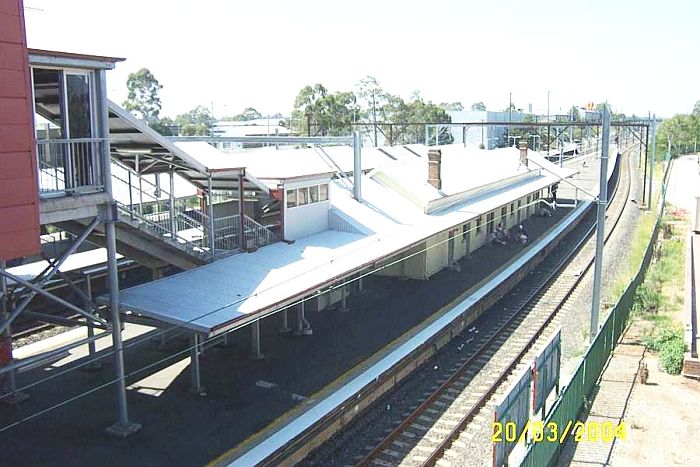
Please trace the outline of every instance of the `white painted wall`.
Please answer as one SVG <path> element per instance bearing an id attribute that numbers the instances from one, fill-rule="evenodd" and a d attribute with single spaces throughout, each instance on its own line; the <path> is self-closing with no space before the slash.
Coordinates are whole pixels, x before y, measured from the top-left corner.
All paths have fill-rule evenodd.
<path id="1" fill-rule="evenodd" d="M 327 201 L 289 208 L 285 208 L 284 221 L 284 236 L 286 240 L 294 240 L 327 230 L 329 229 L 329 215 L 330 203 Z M 285 195 L 285 207 L 286 205 L 286 193 Z"/>
<path id="2" fill-rule="evenodd" d="M 329 177 L 316 179 L 292 182 L 283 184 L 283 198 L 284 240 L 294 240 L 325 231 L 329 229 L 330 201 L 330 192 L 328 192 L 328 200 L 292 207 L 287 207 L 287 190 L 312 186 L 329 183 Z"/>
<path id="3" fill-rule="evenodd" d="M 430 277 L 441 270 L 448 265 L 448 233 L 445 231 L 433 236 L 427 240 L 427 243 L 426 247 L 428 248 L 426 262 L 426 277 Z"/>

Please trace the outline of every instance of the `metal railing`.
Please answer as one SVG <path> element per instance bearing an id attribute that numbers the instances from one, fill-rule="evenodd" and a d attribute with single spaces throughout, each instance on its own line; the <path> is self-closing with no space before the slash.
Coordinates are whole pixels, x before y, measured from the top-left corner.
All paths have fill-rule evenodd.
<path id="1" fill-rule="evenodd" d="M 131 170 L 118 163 L 114 163 L 111 170 L 114 196 L 125 219 L 144 226 L 146 230 L 199 256 L 211 257 L 210 223 L 208 215 L 196 208 L 188 207 L 187 199 L 171 198 L 170 193 L 144 177 L 140 177 Z M 242 248 L 240 234 L 241 222 L 239 214 L 214 219 L 214 248 L 218 251 L 236 251 Z M 243 221 L 245 248 L 256 248 L 278 241 L 277 234 L 245 215 Z"/>
<path id="2" fill-rule="evenodd" d="M 142 225 L 155 236 L 174 245 L 179 246 L 182 250 L 206 260 L 212 259 L 211 253 L 208 249 L 203 247 L 199 241 L 193 241 L 184 237 L 164 226 L 160 223 L 151 221 L 130 209 L 128 205 L 117 202 L 117 206 L 124 216 L 133 218 L 141 225 Z"/>
<path id="3" fill-rule="evenodd" d="M 245 243 L 241 245 L 240 230 L 241 226 L 240 217 L 240 214 L 214 219 L 215 245 L 215 249 L 220 250 L 232 251 L 243 247 L 245 249 L 258 248 L 278 241 L 277 235 L 269 229 L 244 214 L 243 221 L 244 237 Z"/>
<path id="4" fill-rule="evenodd" d="M 124 220 L 128 220 L 133 224 L 137 224 L 156 236 L 175 245 L 188 252 L 197 256 L 209 259 L 211 255 L 203 241 L 205 225 L 194 217 L 187 214 L 188 211 L 194 215 L 196 211 L 188 210 L 186 200 L 182 199 L 174 199 L 172 212 L 170 208 L 170 193 L 148 180 L 139 176 L 120 164 L 113 163 L 111 169 L 113 193 Z M 171 211 L 173 215 L 171 220 Z"/>
<path id="5" fill-rule="evenodd" d="M 104 172 L 102 160 L 102 151 L 107 141 L 102 138 L 84 138 L 80 139 L 50 140 L 38 140 L 36 144 L 39 174 L 39 192 L 41 197 L 60 196 L 69 194 L 98 192 L 104 190 Z"/>

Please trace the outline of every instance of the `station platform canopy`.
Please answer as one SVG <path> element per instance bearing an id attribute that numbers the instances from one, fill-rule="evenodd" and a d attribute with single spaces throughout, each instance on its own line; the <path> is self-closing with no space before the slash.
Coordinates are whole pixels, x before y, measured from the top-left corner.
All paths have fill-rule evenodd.
<path id="1" fill-rule="evenodd" d="M 400 195 L 391 196 L 392 191 L 366 175 L 362 175 L 363 199 L 371 201 L 359 203 L 352 198 L 351 190 L 337 180 L 331 184 L 333 205 L 331 209 L 340 211 L 350 223 L 358 226 L 357 233 L 328 230 L 298 239 L 293 245 L 282 242 L 266 246 L 252 253 L 241 253 L 189 271 L 120 291 L 120 301 L 122 308 L 144 317 L 178 326 L 209 336 L 214 336 L 254 321 L 301 299 L 325 292 L 357 274 L 373 270 L 400 254 L 422 244 L 437 233 L 460 226 L 467 221 L 551 184 L 558 179 L 554 176 L 528 177 L 444 209 L 437 215 L 430 215 Z"/>
<path id="2" fill-rule="evenodd" d="M 222 153 L 211 147 L 204 156 L 194 157 L 171 141 L 151 128 L 143 121 L 132 115 L 129 111 L 110 101 L 108 107 L 111 156 L 125 166 L 132 170 L 144 175 L 166 173 L 173 170 L 198 188 L 206 190 L 211 176 L 213 190 L 238 190 L 238 175 L 244 176 L 244 189 L 250 191 L 259 191 L 268 192 L 268 187 L 246 172 L 245 166 L 237 165 L 233 159 L 222 157 Z"/>

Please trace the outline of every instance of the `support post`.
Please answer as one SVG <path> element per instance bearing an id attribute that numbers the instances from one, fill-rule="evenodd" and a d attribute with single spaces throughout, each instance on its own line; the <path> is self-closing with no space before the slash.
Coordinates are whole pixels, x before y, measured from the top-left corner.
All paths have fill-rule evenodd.
<path id="1" fill-rule="evenodd" d="M 95 343 L 92 339 L 94 336 L 94 326 L 91 320 L 87 320 L 87 335 L 89 340 L 88 345 L 88 349 L 90 360 L 92 360 L 96 354 L 96 348 Z M 85 278 L 86 299 L 85 304 L 86 310 L 90 310 L 92 306 L 92 287 L 90 274 L 87 274 Z M 81 368 L 87 371 L 94 371 L 102 368 L 102 363 L 99 361 L 92 361 Z"/>
<path id="2" fill-rule="evenodd" d="M 297 328 L 294 333 L 296 335 L 313 335 L 313 330 L 308 322 L 305 318 L 305 312 L 304 301 L 302 301 L 298 304 L 297 311 Z"/>
<path id="3" fill-rule="evenodd" d="M 603 120 L 602 147 L 600 163 L 600 190 L 598 198 L 597 214 L 596 249 L 593 292 L 590 327 L 590 340 L 592 343 L 598 332 L 598 326 L 600 306 L 602 273 L 604 247 L 605 229 L 605 213 L 607 201 L 607 170 L 609 151 L 610 113 L 606 104 L 603 111 Z"/>
<path id="4" fill-rule="evenodd" d="M 463 147 L 466 147 L 466 136 L 467 130 L 466 126 L 463 126 L 462 129 L 462 135 L 463 143 Z M 482 135 L 483 133 L 483 126 L 482 128 Z M 483 143 L 483 137 L 482 139 L 482 145 Z"/>
<path id="5" fill-rule="evenodd" d="M 641 167 L 642 157 L 642 137 L 644 133 L 644 127 L 642 126 L 640 126 L 639 141 L 639 155 L 638 168 Z"/>
<path id="6" fill-rule="evenodd" d="M 136 172 L 138 179 L 138 185 L 139 207 L 139 215 L 143 217 L 143 189 L 141 169 L 140 159 L 140 155 L 136 153 L 135 158 L 135 164 Z"/>
<path id="7" fill-rule="evenodd" d="M 642 205 L 646 205 L 646 186 L 647 180 L 646 182 L 648 162 L 649 150 L 649 126 L 647 126 L 645 149 L 644 170 L 643 180 L 642 197 Z M 649 114 L 649 120 L 651 120 L 651 116 Z"/>
<path id="8" fill-rule="evenodd" d="M 115 386 L 118 409 L 118 420 L 106 430 L 108 434 L 119 437 L 127 437 L 141 430 L 141 425 L 129 421 L 126 393 L 121 318 L 120 313 L 116 242 L 116 235 L 115 224 L 118 219 L 117 206 L 113 199 L 111 171 L 110 167 L 109 124 L 107 107 L 108 103 L 106 89 L 105 70 L 99 70 L 96 75 L 97 87 L 99 93 L 97 102 L 99 110 L 97 116 L 99 133 L 104 142 L 102 149 L 102 160 L 105 191 L 109 198 L 109 204 L 105 204 L 103 214 L 104 218 L 107 252 L 107 260 L 109 300 L 111 315 L 115 375 L 117 380 Z"/>
<path id="9" fill-rule="evenodd" d="M 648 204 L 649 209 L 652 209 L 653 198 L 652 197 L 653 175 L 653 170 L 655 161 L 656 139 L 656 124 L 655 113 L 652 118 L 652 146 L 651 157 L 649 167 L 648 197 Z"/>
<path id="10" fill-rule="evenodd" d="M 361 189 L 361 176 L 362 172 L 361 165 L 361 142 L 360 133 L 356 130 L 353 134 L 353 151 L 354 155 L 353 178 L 353 193 L 354 197 L 358 202 L 362 202 Z"/>
<path id="11" fill-rule="evenodd" d="M 131 170 L 128 170 L 127 174 L 128 174 L 129 196 L 129 206 L 130 218 L 132 222 L 134 220 L 133 207 L 133 196 L 132 179 L 132 175 Z"/>
<path id="12" fill-rule="evenodd" d="M 213 260 L 216 260 L 216 252 L 215 231 L 214 214 L 213 209 L 212 182 L 212 178 L 210 173 L 207 180 L 208 184 L 207 195 L 207 206 L 209 221 L 209 240 L 212 257 Z"/>
<path id="13" fill-rule="evenodd" d="M 278 332 L 281 334 L 288 334 L 291 332 L 291 328 L 289 328 L 288 317 L 288 309 L 286 308 L 281 312 L 282 320 L 282 325 L 279 329 Z"/>
<path id="14" fill-rule="evenodd" d="M 169 173 L 169 207 L 170 227 L 173 237 L 175 237 L 177 233 L 177 228 L 175 208 L 174 183 L 174 172 L 172 168 Z"/>
<path id="15" fill-rule="evenodd" d="M 27 399 L 28 395 L 17 391 L 16 376 L 16 370 L 10 370 L 7 374 L 7 378 L 5 385 L 1 392 L 9 394 L 9 397 L 3 397 L 2 401 L 11 404 L 17 403 Z M 0 275 L 0 319 L 4 322 L 9 319 L 9 302 L 7 294 L 7 287 L 5 275 Z M 10 365 L 12 362 L 12 336 L 11 327 L 9 324 L 5 331 L 0 337 L 0 344 L 5 347 L 8 354 L 8 360 L 5 364 Z M 6 269 L 6 261 L 0 258 L 0 270 Z"/>
<path id="16" fill-rule="evenodd" d="M 204 386 L 201 383 L 201 374 L 199 357 L 201 348 L 201 336 L 197 333 L 194 332 L 190 351 L 191 367 L 191 385 L 189 392 L 194 395 L 205 396 L 206 394 Z"/>
<path id="17" fill-rule="evenodd" d="M 239 214 L 240 247 L 242 251 L 247 251 L 247 243 L 245 233 L 245 214 L 244 210 L 245 206 L 244 191 L 244 178 L 243 174 L 239 174 L 238 177 L 239 204 L 238 206 Z"/>
<path id="18" fill-rule="evenodd" d="M 106 240 L 107 244 L 109 297 L 111 317 L 115 375 L 117 379 L 116 384 L 116 393 L 118 409 L 118 421 L 106 429 L 108 434 L 120 437 L 126 437 L 140 430 L 140 425 L 129 421 L 126 394 L 122 332 L 119 299 L 118 276 L 116 257 L 116 236 L 114 219 L 110 213 L 110 218 L 105 225 Z M 116 204 L 113 208 L 116 212 Z"/>
<path id="19" fill-rule="evenodd" d="M 256 319 L 251 325 L 251 359 L 255 360 L 259 360 L 264 358 L 264 356 L 261 352 L 260 337 L 260 321 Z"/>
<path id="20" fill-rule="evenodd" d="M 347 296 L 347 288 L 348 287 L 344 286 L 340 288 L 341 294 L 341 306 L 339 311 L 343 312 L 347 312 L 350 311 L 347 305 L 346 294 Z"/>

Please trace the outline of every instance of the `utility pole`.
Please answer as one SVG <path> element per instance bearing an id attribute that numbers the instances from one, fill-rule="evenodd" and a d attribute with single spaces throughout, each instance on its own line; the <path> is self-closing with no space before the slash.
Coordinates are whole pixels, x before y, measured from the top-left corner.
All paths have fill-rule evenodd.
<path id="1" fill-rule="evenodd" d="M 651 209 L 653 200 L 652 197 L 653 175 L 653 170 L 655 162 L 656 138 L 656 119 L 654 114 L 652 118 L 652 149 L 650 162 L 649 169 L 649 176 L 648 193 L 647 204 L 650 210 Z"/>
<path id="2" fill-rule="evenodd" d="M 602 147 L 600 163 L 600 176 L 597 212 L 596 247 L 593 293 L 590 326 L 590 342 L 593 342 L 598 332 L 598 327 L 600 307 L 602 272 L 604 247 L 605 227 L 605 215 L 607 200 L 607 170 L 609 151 L 610 115 L 609 110 L 606 103 L 603 112 L 603 116 L 602 123 L 603 127 L 602 142 Z"/>

